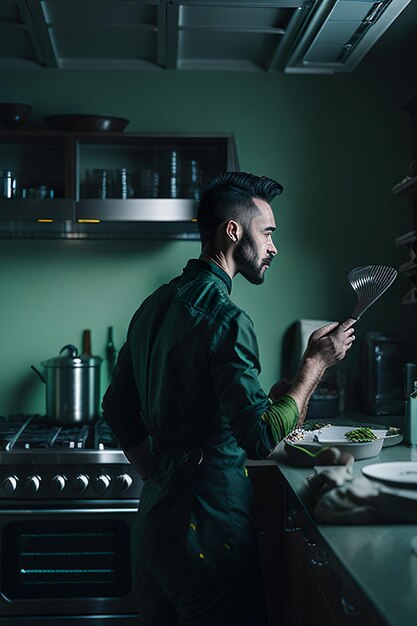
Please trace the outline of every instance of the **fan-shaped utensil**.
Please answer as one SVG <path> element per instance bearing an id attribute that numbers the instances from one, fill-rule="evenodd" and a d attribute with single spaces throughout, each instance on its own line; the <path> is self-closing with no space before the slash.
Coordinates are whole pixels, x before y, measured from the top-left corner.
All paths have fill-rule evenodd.
<path id="1" fill-rule="evenodd" d="M 358 298 L 358 303 L 351 316 L 354 319 L 358 320 L 361 316 L 392 284 L 396 278 L 398 271 L 391 267 L 382 265 L 369 265 L 357 267 L 351 270 L 348 275 L 348 279 Z"/>

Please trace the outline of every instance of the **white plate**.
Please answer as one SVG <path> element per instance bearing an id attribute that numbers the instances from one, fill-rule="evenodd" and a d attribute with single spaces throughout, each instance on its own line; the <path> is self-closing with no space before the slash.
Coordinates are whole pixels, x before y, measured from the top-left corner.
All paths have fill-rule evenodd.
<path id="1" fill-rule="evenodd" d="M 363 427 L 368 427 L 375 431 L 384 431 L 384 435 L 383 448 L 388 447 L 396 445 L 400 443 L 403 439 L 403 435 L 401 430 L 394 434 L 390 435 L 386 435 L 388 427 L 376 424 L 370 423 L 358 423 L 360 422 L 353 423 L 345 422 L 344 424 L 336 425 L 330 424 L 330 426 L 340 426 L 349 427 L 348 431 L 356 428 Z M 328 421 L 321 419 L 315 420 L 309 420 L 306 424 L 307 429 L 310 424 L 319 424 L 321 421 L 324 429 L 328 424 Z M 309 432 L 317 433 L 317 430 L 309 430 Z M 343 440 L 345 439 L 343 435 Z"/>
<path id="2" fill-rule="evenodd" d="M 346 438 L 345 434 L 355 429 L 360 427 L 359 425 L 355 427 L 349 426 L 334 426 L 332 425 L 316 431 L 316 436 L 318 441 L 323 444 L 328 444 L 347 443 L 351 441 L 347 438 Z M 372 428 L 372 431 L 378 439 L 385 437 L 387 430 L 385 429 L 377 430 Z"/>
<path id="3" fill-rule="evenodd" d="M 386 463 L 374 464 L 366 466 L 362 469 L 363 474 L 368 477 L 388 482 L 407 484 L 417 484 L 417 462 L 388 462 Z"/>
<path id="4" fill-rule="evenodd" d="M 395 434 L 385 436 L 384 439 L 383 447 L 388 447 L 396 445 L 402 441 L 403 439 L 402 431 L 399 432 Z"/>
<path id="5" fill-rule="evenodd" d="M 284 439 L 285 443 L 285 449 L 290 456 L 297 462 L 302 457 L 307 457 L 309 456 L 298 449 L 303 448 L 314 454 L 324 447 L 331 447 L 334 445 L 342 452 L 349 452 L 356 460 L 360 460 L 374 457 L 378 455 L 383 447 L 384 438 L 379 438 L 370 442 L 359 443 L 355 443 L 345 439 L 337 443 L 323 443 L 314 439 L 318 431 L 307 431 L 303 440 L 291 440 L 291 434 Z"/>

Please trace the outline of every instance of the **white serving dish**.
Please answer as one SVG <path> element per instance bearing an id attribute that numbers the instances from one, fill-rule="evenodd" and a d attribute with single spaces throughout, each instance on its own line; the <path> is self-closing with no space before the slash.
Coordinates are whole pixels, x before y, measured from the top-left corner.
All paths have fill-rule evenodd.
<path id="1" fill-rule="evenodd" d="M 399 444 L 403 439 L 402 431 L 399 428 L 397 433 L 387 435 L 388 427 L 371 423 L 352 423 L 336 424 L 329 424 L 328 421 L 317 419 L 319 420 L 311 420 L 310 422 L 306 422 L 306 425 L 323 423 L 323 433 L 325 437 L 325 431 L 324 427 L 328 428 L 330 427 L 340 429 L 340 432 L 344 431 L 347 432 L 356 428 L 363 427 L 371 428 L 375 432 L 377 436 L 384 436 L 383 448 Z M 345 441 L 344 432 L 343 433 L 342 441 Z M 318 429 L 313 432 L 318 432 Z"/>
<path id="2" fill-rule="evenodd" d="M 345 434 L 359 427 L 329 425 L 315 432 L 318 442 L 322 444 L 333 445 L 345 444 L 346 442 L 351 443 L 346 437 Z M 380 439 L 385 437 L 387 430 L 385 429 L 377 429 L 371 428 L 372 431 L 377 438 Z"/>
<path id="3" fill-rule="evenodd" d="M 284 448 L 294 463 L 302 463 L 305 456 L 306 465 L 314 465 L 314 458 L 307 453 L 316 454 L 323 448 L 336 447 L 342 452 L 347 452 L 353 456 L 355 460 L 361 460 L 376 457 L 380 452 L 384 443 L 384 437 L 379 437 L 371 442 L 357 443 L 348 441 L 346 438 L 342 439 L 340 433 L 332 431 L 329 435 L 323 435 L 324 442 L 318 432 L 322 433 L 329 428 L 343 428 L 345 433 L 352 429 L 352 426 L 348 427 L 329 427 L 313 431 L 306 431 L 303 440 L 292 441 L 286 438 Z M 315 438 L 320 438 L 319 442 Z M 308 451 L 303 452 L 303 449 Z"/>

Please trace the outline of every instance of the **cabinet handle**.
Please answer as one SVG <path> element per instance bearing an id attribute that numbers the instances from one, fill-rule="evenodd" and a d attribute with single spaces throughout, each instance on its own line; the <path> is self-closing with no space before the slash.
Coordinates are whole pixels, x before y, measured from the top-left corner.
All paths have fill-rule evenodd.
<path id="1" fill-rule="evenodd" d="M 301 527 L 297 526 L 295 521 L 291 514 L 289 514 L 286 522 L 284 525 L 284 531 L 289 533 L 292 532 L 297 532 L 301 530 Z"/>
<path id="2" fill-rule="evenodd" d="M 302 537 L 305 543 L 310 547 L 316 547 L 317 545 L 315 541 L 311 539 L 309 539 L 302 531 Z"/>
<path id="3" fill-rule="evenodd" d="M 346 615 L 353 616 L 358 616 L 362 614 L 360 610 L 355 607 L 354 605 L 342 596 L 340 598 L 340 602 L 342 610 Z"/>
<path id="4" fill-rule="evenodd" d="M 317 550 L 315 557 L 310 557 L 309 561 L 312 566 L 318 567 L 327 566 L 329 563 L 329 561 L 326 553 L 319 550 Z"/>

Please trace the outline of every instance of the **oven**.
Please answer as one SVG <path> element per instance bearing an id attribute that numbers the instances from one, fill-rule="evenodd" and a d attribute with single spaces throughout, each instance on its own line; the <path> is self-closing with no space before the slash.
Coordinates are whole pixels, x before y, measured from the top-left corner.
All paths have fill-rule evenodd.
<path id="1" fill-rule="evenodd" d="M 30 443 L 29 429 L 12 442 L 3 436 L 3 448 L 0 452 L 0 626 L 124 626 L 139 626 L 138 595 L 131 545 L 142 483 L 115 442 L 100 437 L 100 442 L 93 438 L 83 449 L 73 445 L 40 446 L 38 438 Z M 40 418 L 31 423 L 39 435 Z M 69 441 L 67 432 L 61 432 L 61 440 Z M 45 423 L 43 427 L 49 436 L 50 427 Z"/>

